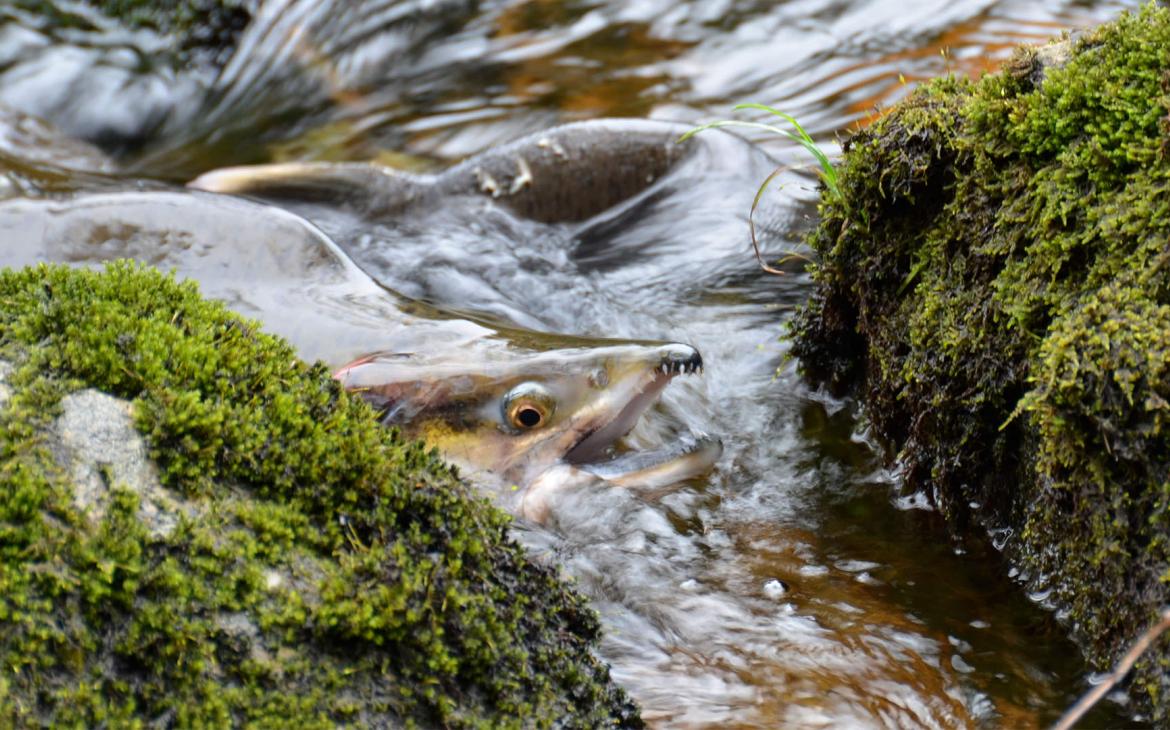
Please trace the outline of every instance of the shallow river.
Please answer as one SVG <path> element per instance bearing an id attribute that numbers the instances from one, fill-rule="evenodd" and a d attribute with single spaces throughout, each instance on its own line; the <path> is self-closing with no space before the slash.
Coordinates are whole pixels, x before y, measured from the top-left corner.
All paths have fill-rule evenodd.
<path id="1" fill-rule="evenodd" d="M 1049 724 L 1087 688 L 1088 673 L 1051 611 L 1009 576 L 990 540 L 952 541 L 924 495 L 904 493 L 853 404 L 809 388 L 786 360 L 785 321 L 810 290 L 797 262 L 783 278 L 758 273 L 747 239 L 746 216 L 760 168 L 716 166 L 719 173 L 684 184 L 606 228 L 525 227 L 512 222 L 439 220 L 431 231 L 372 230 L 366 244 L 403 252 L 384 266 L 382 279 L 409 296 L 490 314 L 532 329 L 596 336 L 667 339 L 692 343 L 704 353 L 705 376 L 679 379 L 628 438 L 633 447 L 668 442 L 687 429 L 721 435 L 726 449 L 714 472 L 654 502 L 589 490 L 559 504 L 549 528 L 519 527 L 518 534 L 538 555 L 559 561 L 593 599 L 608 629 L 601 651 L 652 723 L 667 727 L 1040 727 Z M 74 135 L 99 142 L 119 157 L 122 176 L 182 181 L 215 166 L 274 160 L 376 160 L 416 170 L 438 170 L 463 157 L 561 122 L 608 116 L 646 117 L 692 124 L 728 116 L 737 101 L 767 102 L 797 116 L 824 145 L 907 93 L 916 81 L 942 73 L 977 74 L 1004 60 L 1012 46 L 1109 19 L 1134 2 L 875 0 L 560 2 L 337 2 L 273 0 L 242 34 L 237 52 L 197 57 L 195 71 L 173 72 L 155 35 L 112 28 L 68 2 L 56 4 L 79 22 L 50 24 L 16 4 L 0 9 L 0 102 L 51 119 Z M 797 250 L 814 210 L 813 178 L 797 168 L 769 200 L 769 257 Z M 1086 726 L 1124 723 L 1124 697 L 1114 697 Z M 805 164 L 801 152 L 752 134 L 782 164 Z"/>

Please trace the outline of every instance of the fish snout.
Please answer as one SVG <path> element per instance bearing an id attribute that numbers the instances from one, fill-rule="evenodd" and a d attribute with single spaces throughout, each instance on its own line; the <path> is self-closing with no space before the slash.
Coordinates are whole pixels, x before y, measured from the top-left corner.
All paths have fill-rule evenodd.
<path id="1" fill-rule="evenodd" d="M 658 351 L 660 359 L 657 368 L 663 373 L 669 375 L 688 374 L 702 372 L 703 362 L 700 352 L 692 346 L 680 343 L 673 343 L 660 347 Z"/>

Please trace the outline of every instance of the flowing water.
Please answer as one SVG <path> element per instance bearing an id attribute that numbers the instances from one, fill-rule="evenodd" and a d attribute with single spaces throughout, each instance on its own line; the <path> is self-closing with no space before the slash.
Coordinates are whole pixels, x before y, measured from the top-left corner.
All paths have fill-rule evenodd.
<path id="1" fill-rule="evenodd" d="M 541 330 L 594 336 L 667 339 L 692 343 L 704 353 L 706 375 L 677 381 L 627 439 L 632 447 L 659 445 L 688 430 L 719 434 L 726 449 L 714 472 L 652 502 L 615 490 L 585 489 L 561 498 L 547 527 L 518 526 L 517 534 L 540 558 L 558 561 L 592 598 L 607 628 L 602 653 L 652 723 L 667 727 L 1039 727 L 1051 723 L 1087 686 L 1088 672 L 1051 611 L 1009 576 L 990 540 L 953 541 L 922 494 L 906 494 L 870 439 L 857 406 L 808 387 L 785 360 L 784 322 L 810 289 L 797 262 L 783 278 L 760 274 L 751 255 L 745 219 L 755 186 L 769 166 L 716 153 L 635 206 L 583 226 L 541 225 L 508 217 L 472 219 L 442 212 L 418 225 L 346 224 L 358 264 L 404 294 Z M 612 115 L 693 123 L 729 116 L 733 103 L 756 100 L 792 112 L 825 145 L 903 95 L 919 80 L 944 73 L 977 74 L 1005 59 L 1012 46 L 1109 19 L 1137 2 L 883 0 L 522 2 L 272 0 L 264 3 L 232 52 L 196 54 L 181 71 L 163 39 L 148 30 L 127 31 L 72 3 L 57 2 L 52 19 L 21 1 L 0 8 L 0 103 L 50 119 L 67 132 L 101 144 L 119 159 L 113 177 L 182 181 L 221 165 L 280 160 L 374 160 L 427 171 L 557 123 Z M 770 258 L 797 250 L 814 211 L 813 177 L 795 168 L 784 175 L 766 214 Z M 1114 697 L 1086 726 L 1114 726 L 1128 722 L 1123 697 Z M 803 154 L 759 135 L 755 139 L 782 164 L 805 164 Z M 29 136 L 0 135 L 0 151 L 29 153 Z M 65 167 L 111 167 L 65 150 Z"/>

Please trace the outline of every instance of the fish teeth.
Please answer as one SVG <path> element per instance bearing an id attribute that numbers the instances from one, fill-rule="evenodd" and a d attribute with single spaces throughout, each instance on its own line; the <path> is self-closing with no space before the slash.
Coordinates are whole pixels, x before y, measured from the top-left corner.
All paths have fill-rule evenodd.
<path id="1" fill-rule="evenodd" d="M 665 375 L 700 374 L 703 372 L 703 366 L 701 362 L 691 361 L 668 361 L 662 362 L 656 369 Z"/>

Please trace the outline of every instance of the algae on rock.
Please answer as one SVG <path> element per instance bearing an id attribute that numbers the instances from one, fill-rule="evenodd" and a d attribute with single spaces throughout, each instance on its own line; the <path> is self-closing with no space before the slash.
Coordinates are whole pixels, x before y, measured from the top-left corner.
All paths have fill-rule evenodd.
<path id="1" fill-rule="evenodd" d="M 413 725 L 478 726 L 638 726 L 637 711 L 592 652 L 599 630 L 596 615 L 551 567 L 532 563 L 507 535 L 508 518 L 474 495 L 435 454 L 379 425 L 366 405 L 344 393 L 322 365 L 304 365 L 289 346 L 216 304 L 200 299 L 194 286 L 137 265 L 119 262 L 100 272 L 45 266 L 0 274 L 0 351 L 8 395 L 0 418 L 0 726 L 165 724 L 174 726 L 285 725 L 309 727 Z M 67 396 L 91 387 L 128 402 L 158 470 L 145 475 L 146 487 L 125 483 L 133 469 L 100 468 L 97 500 L 79 501 L 61 441 L 65 429 L 88 430 L 57 419 L 70 404 L 104 402 L 107 396 Z M 165 511 L 163 523 L 143 522 L 143 509 Z"/>
<path id="2" fill-rule="evenodd" d="M 857 387 L 879 434 L 899 450 L 910 488 L 929 488 L 951 524 L 1011 530 L 1005 554 L 1060 608 L 1095 667 L 1107 668 L 1170 599 L 1170 10 L 1152 6 L 1047 49 L 1021 49 L 1001 72 L 976 82 L 949 78 L 927 84 L 847 143 L 839 179 L 843 201 L 825 199 L 811 242 L 822 258 L 814 270 L 816 292 L 794 322 L 795 351 L 808 375 L 842 387 Z M 1132 693 L 1160 721 L 1170 720 L 1170 642 L 1164 640 L 1138 664 Z"/>

